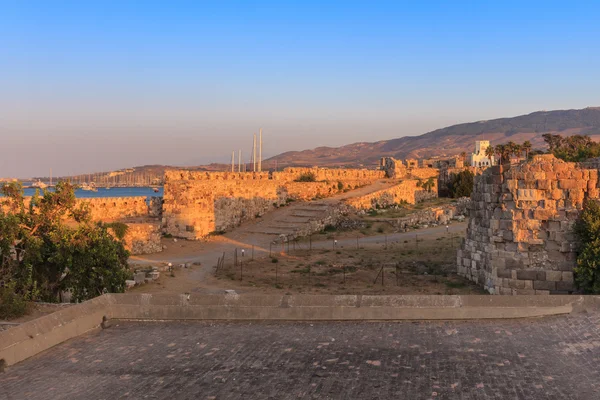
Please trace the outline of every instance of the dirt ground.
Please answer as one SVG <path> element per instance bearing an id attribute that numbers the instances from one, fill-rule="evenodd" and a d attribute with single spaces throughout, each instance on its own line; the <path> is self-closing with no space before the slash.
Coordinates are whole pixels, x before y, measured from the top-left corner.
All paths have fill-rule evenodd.
<path id="1" fill-rule="evenodd" d="M 348 239 L 338 241 L 327 239 L 336 236 L 332 234 L 313 235 L 312 250 L 309 250 L 308 239 L 290 246 L 289 251 L 287 245 L 272 251 L 271 255 L 253 260 L 248 252 L 243 258 L 238 253 L 238 264 L 234 265 L 232 256 L 227 258 L 222 267 L 207 276 L 201 285 L 192 279 L 195 266 L 177 270 L 172 274 L 163 273 L 159 281 L 133 289 L 140 292 L 198 292 L 219 293 L 226 289 L 234 290 L 240 293 L 287 293 L 340 294 L 484 294 L 482 290 L 470 282 L 456 275 L 455 268 L 456 247 L 460 244 L 460 233 L 448 234 L 439 229 L 433 234 L 409 237 L 391 236 L 387 243 L 383 237 L 360 239 L 357 247 L 356 242 Z"/>

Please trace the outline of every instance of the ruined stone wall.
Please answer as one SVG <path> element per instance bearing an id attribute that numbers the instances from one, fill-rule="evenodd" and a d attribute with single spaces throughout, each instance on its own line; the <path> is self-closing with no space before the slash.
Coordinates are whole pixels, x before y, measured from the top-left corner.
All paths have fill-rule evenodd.
<path id="1" fill-rule="evenodd" d="M 434 168 L 413 168 L 408 170 L 408 175 L 410 178 L 417 179 L 421 179 L 438 178 L 440 172 L 438 169 Z"/>
<path id="2" fill-rule="evenodd" d="M 291 167 L 283 169 L 283 172 L 274 172 L 272 176 L 274 180 L 285 181 L 295 181 L 303 175 L 310 174 L 314 174 L 316 181 L 339 181 L 343 182 L 356 181 L 367 181 L 371 182 L 376 180 L 385 178 L 385 171 L 379 170 L 355 169 L 331 169 L 314 167 L 312 168 L 299 168 Z"/>
<path id="3" fill-rule="evenodd" d="M 161 236 L 161 230 L 159 221 L 152 223 L 128 223 L 128 229 L 124 238 L 126 245 L 126 249 L 130 251 L 132 255 L 150 254 L 160 252 L 162 251 Z"/>
<path id="4" fill-rule="evenodd" d="M 412 179 L 401 181 L 395 186 L 365 195 L 345 200 L 348 205 L 356 209 L 385 208 L 395 204 L 398 204 L 404 201 L 410 204 L 414 204 L 425 199 L 437 197 L 437 180 L 434 181 L 434 185 L 430 191 L 422 189 L 419 185 L 422 181 Z"/>
<path id="5" fill-rule="evenodd" d="M 279 205 L 285 203 L 285 197 L 280 188 L 281 183 L 269 178 L 269 173 L 245 173 L 178 171 L 166 171 L 165 176 L 165 185 L 163 209 L 163 228 L 165 232 L 174 236 L 192 239 L 200 239 L 213 232 L 223 231 L 237 225 L 243 221 L 260 215 L 269 210 L 274 204 Z"/>
<path id="6" fill-rule="evenodd" d="M 283 205 L 287 199 L 308 200 L 330 196 L 371 183 L 376 180 L 384 177 L 384 171 L 341 169 L 305 168 L 287 168 L 282 172 L 276 172 L 271 175 L 267 172 L 261 173 L 202 172 L 192 171 L 166 171 L 165 176 L 165 189 L 163 209 L 163 228 L 165 232 L 174 236 L 190 239 L 201 239 L 213 232 L 227 231 L 244 221 L 262 215 L 275 206 Z M 295 182 L 298 178 L 307 173 L 314 174 L 316 182 Z"/>
<path id="7" fill-rule="evenodd" d="M 493 167 L 475 179 L 475 185 L 469 209 L 470 220 L 466 238 L 457 254 L 458 273 L 480 284 L 493 294 L 533 294 L 568 293 L 574 290 L 573 274 L 576 258 L 575 248 L 576 244 L 571 228 L 582 210 L 584 199 L 598 199 L 598 169 L 559 160 L 550 155 L 534 156 L 533 161 L 517 166 L 508 167 L 503 173 L 500 167 Z"/>

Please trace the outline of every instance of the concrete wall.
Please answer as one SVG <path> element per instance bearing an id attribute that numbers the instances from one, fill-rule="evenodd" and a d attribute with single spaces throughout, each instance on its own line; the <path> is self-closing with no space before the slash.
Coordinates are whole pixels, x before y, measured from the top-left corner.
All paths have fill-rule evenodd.
<path id="1" fill-rule="evenodd" d="M 466 238 L 457 255 L 458 273 L 478 283 L 492 293 L 501 294 L 534 294 L 569 293 L 574 290 L 573 274 L 576 258 L 576 242 L 572 232 L 573 225 L 579 216 L 585 199 L 598 199 L 598 168 L 564 162 L 548 155 L 534 157 L 533 161 L 501 171 L 500 167 L 492 167 L 476 179 L 469 211 L 470 220 Z"/>
<path id="2" fill-rule="evenodd" d="M 328 295 L 247 295 L 151 294 L 107 294 L 92 300 L 72 306 L 0 332 L 0 358 L 9 366 L 35 355 L 65 341 L 100 327 L 104 317 L 112 319 L 169 320 L 296 320 L 305 321 L 328 320 L 437 320 L 495 318 L 519 318 L 563 314 L 589 307 L 597 308 L 600 300 L 597 296 L 559 296 L 549 297 L 524 296 L 506 297 L 484 296 L 430 296 L 410 295 L 406 296 Z"/>

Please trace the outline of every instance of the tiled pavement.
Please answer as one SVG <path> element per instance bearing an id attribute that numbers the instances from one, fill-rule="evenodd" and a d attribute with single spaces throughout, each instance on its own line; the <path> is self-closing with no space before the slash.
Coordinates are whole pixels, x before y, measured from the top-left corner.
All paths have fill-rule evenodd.
<path id="1" fill-rule="evenodd" d="M 344 399 L 600 399 L 600 314 L 585 314 L 524 320 L 450 322 L 320 322 L 316 323 L 268 322 L 240 323 L 210 322 L 119 322 L 109 329 L 84 335 L 7 369 L 0 377 L 0 399 L 7 399 L 267 399 L 329 398 Z"/>

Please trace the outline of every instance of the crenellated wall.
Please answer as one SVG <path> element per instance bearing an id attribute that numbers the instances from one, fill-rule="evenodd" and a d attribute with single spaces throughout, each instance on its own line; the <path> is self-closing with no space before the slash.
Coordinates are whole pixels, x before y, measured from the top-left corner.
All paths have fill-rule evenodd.
<path id="1" fill-rule="evenodd" d="M 507 167 L 503 172 L 499 166 L 491 168 L 476 178 L 469 213 L 470 219 L 466 237 L 457 255 L 458 273 L 480 284 L 493 294 L 533 294 L 568 293 L 574 291 L 573 270 L 576 260 L 576 242 L 572 230 L 586 199 L 599 199 L 598 166 L 563 162 L 550 155 L 534 156 L 533 161 L 517 166 Z"/>
<path id="2" fill-rule="evenodd" d="M 150 212 L 149 207 L 146 201 L 146 197 L 125 197 L 103 198 L 93 198 L 77 199 L 78 203 L 84 203 L 88 205 L 91 217 L 95 221 L 101 221 L 108 222 L 134 218 L 145 218 L 149 216 Z"/>

